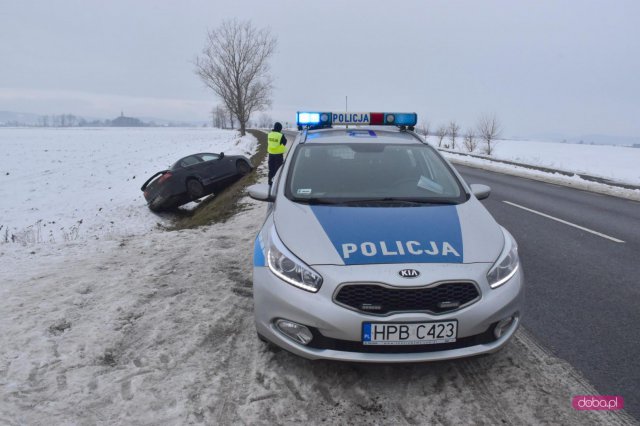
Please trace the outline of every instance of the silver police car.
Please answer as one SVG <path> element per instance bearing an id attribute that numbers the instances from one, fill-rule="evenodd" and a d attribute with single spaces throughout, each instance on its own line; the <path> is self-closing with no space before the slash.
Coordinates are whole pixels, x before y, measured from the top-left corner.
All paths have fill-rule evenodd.
<path id="1" fill-rule="evenodd" d="M 519 326 L 522 307 L 524 280 L 516 242 L 510 233 L 498 224 L 478 200 L 488 197 L 491 189 L 483 185 L 467 185 L 453 167 L 431 146 L 412 130 L 417 118 L 415 113 L 357 113 L 298 112 L 300 131 L 271 187 L 260 183 L 249 188 L 251 198 L 271 202 L 267 218 L 255 241 L 253 282 L 255 320 L 258 337 L 305 358 L 366 362 L 409 362 L 443 360 L 495 352 L 507 343 Z"/>

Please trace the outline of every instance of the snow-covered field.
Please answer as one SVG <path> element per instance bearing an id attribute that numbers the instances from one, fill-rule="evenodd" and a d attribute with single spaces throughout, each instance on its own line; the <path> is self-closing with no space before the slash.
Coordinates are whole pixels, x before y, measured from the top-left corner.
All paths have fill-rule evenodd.
<path id="1" fill-rule="evenodd" d="M 498 140 L 492 157 L 527 164 L 542 166 L 566 171 L 587 174 L 606 178 L 635 185 L 640 185 L 640 148 L 608 145 L 592 145 L 520 140 Z M 468 152 L 463 145 L 463 140 L 460 136 L 456 141 L 456 150 L 464 153 Z M 478 140 L 479 145 L 474 154 L 483 154 L 484 143 Z M 438 138 L 430 135 L 428 139 L 431 144 L 438 147 Z M 448 137 L 443 140 L 443 144 L 452 144 Z"/>
<path id="2" fill-rule="evenodd" d="M 241 139 L 237 132 L 207 128 L 73 128 L 67 129 L 1 128 L 0 136 L 0 243 L 13 240 L 24 244 L 47 243 L 89 238 L 100 239 L 143 233 L 151 229 L 164 219 L 148 211 L 140 188 L 147 178 L 156 172 L 165 169 L 183 156 L 197 152 L 220 152 L 250 155 L 256 147 L 256 139 L 248 135 Z"/>

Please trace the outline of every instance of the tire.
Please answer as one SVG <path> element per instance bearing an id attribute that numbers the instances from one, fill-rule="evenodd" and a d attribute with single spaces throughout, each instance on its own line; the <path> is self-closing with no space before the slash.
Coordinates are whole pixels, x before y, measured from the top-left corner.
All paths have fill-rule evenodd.
<path id="1" fill-rule="evenodd" d="M 237 171 L 239 175 L 244 176 L 250 173 L 251 171 L 251 166 L 244 161 L 239 161 L 237 164 Z"/>
<path id="2" fill-rule="evenodd" d="M 203 197 L 205 192 L 205 188 L 199 180 L 192 178 L 187 181 L 187 191 L 189 195 L 192 199 L 197 199 Z"/>

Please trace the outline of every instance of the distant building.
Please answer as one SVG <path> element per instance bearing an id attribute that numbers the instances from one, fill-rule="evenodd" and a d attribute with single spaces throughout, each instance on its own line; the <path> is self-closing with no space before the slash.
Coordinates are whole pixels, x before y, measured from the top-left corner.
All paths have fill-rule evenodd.
<path id="1" fill-rule="evenodd" d="M 136 118 L 124 116 L 122 111 L 120 116 L 115 119 L 111 121 L 111 126 L 116 127 L 141 127 L 145 124 L 140 120 Z"/>

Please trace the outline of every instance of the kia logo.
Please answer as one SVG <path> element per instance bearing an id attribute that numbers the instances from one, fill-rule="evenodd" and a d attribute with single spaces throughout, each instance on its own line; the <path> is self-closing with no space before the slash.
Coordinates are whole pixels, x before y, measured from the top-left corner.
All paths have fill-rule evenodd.
<path id="1" fill-rule="evenodd" d="M 399 271 L 399 275 L 404 278 L 415 278 L 419 276 L 420 274 L 420 272 L 414 269 L 404 269 Z"/>

